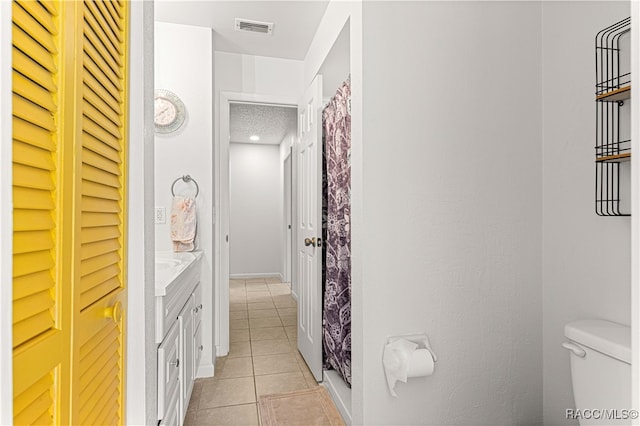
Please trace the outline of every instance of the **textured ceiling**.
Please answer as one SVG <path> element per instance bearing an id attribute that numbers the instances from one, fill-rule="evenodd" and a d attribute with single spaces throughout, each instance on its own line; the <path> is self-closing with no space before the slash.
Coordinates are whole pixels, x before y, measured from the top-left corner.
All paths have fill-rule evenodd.
<path id="1" fill-rule="evenodd" d="M 301 60 L 303 60 L 329 1 L 302 0 L 274 1 L 269 0 L 235 1 L 204 0 L 199 1 L 169 0 L 155 0 L 155 21 L 207 27 L 214 29 L 214 50 L 227 52 Z M 234 31 L 235 18 L 239 18 L 274 23 L 273 35 L 268 35 Z"/>
<path id="2" fill-rule="evenodd" d="M 230 142 L 239 143 L 279 144 L 289 132 L 295 132 L 297 127 L 297 108 L 257 104 L 248 104 L 232 103 L 230 106 Z M 261 139 L 257 142 L 251 141 L 249 137 L 256 134 Z"/>

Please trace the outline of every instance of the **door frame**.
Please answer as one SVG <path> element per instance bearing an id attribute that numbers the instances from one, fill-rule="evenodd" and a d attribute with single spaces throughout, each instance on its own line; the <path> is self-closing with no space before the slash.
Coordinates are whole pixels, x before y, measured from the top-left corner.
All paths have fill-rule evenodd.
<path id="1" fill-rule="evenodd" d="M 292 262 L 293 240 L 293 229 L 292 225 L 293 213 L 293 191 L 292 187 L 293 179 L 293 144 L 291 144 L 288 149 L 286 154 L 282 161 L 283 175 L 283 229 L 284 247 L 285 251 L 283 255 L 283 281 L 291 283 L 292 279 Z M 297 301 L 297 293 L 292 285 L 292 295 Z M 295 139 L 297 136 L 290 136 Z M 287 180 L 289 185 L 287 186 Z"/>
<path id="2" fill-rule="evenodd" d="M 226 356 L 229 351 L 229 249 L 228 241 L 230 212 L 229 207 L 229 167 L 230 133 L 229 124 L 231 103 L 243 102 L 297 107 L 298 99 L 290 96 L 268 95 L 241 92 L 221 91 L 219 97 L 218 129 L 214 144 L 214 223 L 214 293 L 215 303 L 214 328 L 215 356 Z"/>

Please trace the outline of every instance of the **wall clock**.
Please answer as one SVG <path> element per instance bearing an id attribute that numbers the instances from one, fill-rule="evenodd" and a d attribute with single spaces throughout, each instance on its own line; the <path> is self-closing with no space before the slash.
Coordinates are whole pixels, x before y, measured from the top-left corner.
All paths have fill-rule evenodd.
<path id="1" fill-rule="evenodd" d="M 186 111 L 184 104 L 177 95 L 167 90 L 155 89 L 154 106 L 154 121 L 156 133 L 160 133 L 165 134 L 174 132 L 180 128 L 185 121 Z"/>

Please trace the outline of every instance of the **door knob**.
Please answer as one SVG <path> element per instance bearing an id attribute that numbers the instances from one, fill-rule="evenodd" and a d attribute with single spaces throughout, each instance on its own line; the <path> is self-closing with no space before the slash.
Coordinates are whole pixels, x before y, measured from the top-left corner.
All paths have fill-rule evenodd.
<path id="1" fill-rule="evenodd" d="M 119 300 L 112 306 L 104 309 L 104 316 L 107 318 L 111 318 L 115 323 L 119 323 L 121 321 L 122 317 L 122 304 Z"/>
<path id="2" fill-rule="evenodd" d="M 304 239 L 305 246 L 316 246 L 316 238 L 314 237 L 312 238 L 305 238 L 305 241 Z"/>

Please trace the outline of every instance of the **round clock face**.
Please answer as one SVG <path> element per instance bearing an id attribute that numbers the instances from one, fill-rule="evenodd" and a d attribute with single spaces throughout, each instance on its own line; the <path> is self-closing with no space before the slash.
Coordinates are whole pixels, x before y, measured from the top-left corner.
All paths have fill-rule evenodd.
<path id="1" fill-rule="evenodd" d="M 174 93 L 164 90 L 156 90 L 154 104 L 154 117 L 155 129 L 157 133 L 170 133 L 175 131 L 182 126 L 185 119 L 185 108 L 183 103 Z"/>

